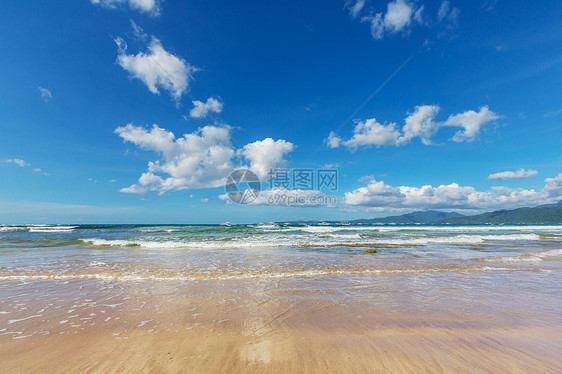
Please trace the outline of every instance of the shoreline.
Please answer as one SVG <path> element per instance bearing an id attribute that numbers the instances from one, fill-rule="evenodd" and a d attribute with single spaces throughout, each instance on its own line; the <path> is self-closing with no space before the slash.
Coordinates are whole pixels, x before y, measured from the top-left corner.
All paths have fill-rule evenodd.
<path id="1" fill-rule="evenodd" d="M 540 301 L 528 297 L 536 291 L 533 279 L 552 275 L 512 272 L 505 284 L 514 289 L 508 293 L 500 288 L 481 295 L 491 280 L 489 274 L 435 274 L 335 275 L 307 278 L 189 282 L 129 282 L 90 280 L 65 280 L 20 281 L 18 286 L 1 292 L 0 310 L 5 311 L 19 304 L 20 311 L 0 314 L 0 325 L 24 332 L 20 336 L 0 335 L 0 371 L 7 373 L 28 372 L 241 372 L 408 372 L 558 372 L 562 367 L 558 361 L 558 353 L 562 347 L 562 320 L 556 310 L 559 304 L 554 299 L 549 307 L 535 304 Z M 513 280 L 524 284 L 519 287 L 509 286 Z M 472 287 L 462 287 L 469 280 Z"/>

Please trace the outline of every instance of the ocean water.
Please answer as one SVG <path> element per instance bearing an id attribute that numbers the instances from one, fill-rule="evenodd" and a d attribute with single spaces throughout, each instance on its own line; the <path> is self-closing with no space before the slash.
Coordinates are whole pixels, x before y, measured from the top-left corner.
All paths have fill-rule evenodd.
<path id="1" fill-rule="evenodd" d="M 0 280 L 51 279 L 96 279 L 134 281 L 152 280 L 195 281 L 237 279 L 263 279 L 355 274 L 466 272 L 560 272 L 562 263 L 562 225 L 504 226 L 405 225 L 345 226 L 340 225 L 318 226 L 296 225 L 234 225 L 230 226 L 208 225 L 1 225 L 0 230 Z"/>

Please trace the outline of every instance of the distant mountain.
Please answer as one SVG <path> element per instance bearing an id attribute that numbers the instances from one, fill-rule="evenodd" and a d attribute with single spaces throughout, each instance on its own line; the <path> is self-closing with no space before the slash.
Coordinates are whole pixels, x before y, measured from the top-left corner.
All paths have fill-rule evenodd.
<path id="1" fill-rule="evenodd" d="M 471 216 L 467 216 L 454 212 L 445 212 L 432 210 L 411 212 L 403 215 L 391 216 L 382 218 L 364 219 L 349 221 L 352 224 L 378 224 L 376 223 L 414 224 L 418 223 L 425 224 L 529 224 L 562 224 L 562 200 L 556 203 L 542 205 L 535 207 L 529 207 L 510 210 L 500 210 Z M 306 224 L 313 225 L 320 224 L 322 221 L 310 220 L 308 221 L 291 221 L 292 224 Z M 342 221 L 325 221 L 325 223 L 332 224 L 337 224 Z"/>
<path id="2" fill-rule="evenodd" d="M 529 207 L 510 210 L 501 210 L 477 215 L 445 219 L 436 223 L 461 224 L 543 224 L 562 224 L 562 201 L 557 203 L 545 205 L 529 208 Z"/>
<path id="3" fill-rule="evenodd" d="M 541 205 L 537 206 L 537 208 L 544 207 L 562 207 L 562 200 L 558 202 L 557 203 Z"/>
<path id="4" fill-rule="evenodd" d="M 455 212 L 444 212 L 432 210 L 427 211 L 417 211 L 402 215 L 385 217 L 384 218 L 364 219 L 349 221 L 353 224 L 360 223 L 366 224 L 381 223 L 411 224 L 420 223 L 427 224 L 448 219 L 460 218 L 464 217 L 463 215 Z"/>

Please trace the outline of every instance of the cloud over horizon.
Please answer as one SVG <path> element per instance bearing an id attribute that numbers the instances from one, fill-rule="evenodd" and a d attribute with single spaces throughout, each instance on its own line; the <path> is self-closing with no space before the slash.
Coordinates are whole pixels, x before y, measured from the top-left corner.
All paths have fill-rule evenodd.
<path id="1" fill-rule="evenodd" d="M 544 187 L 538 192 L 533 189 L 511 188 L 496 186 L 487 191 L 478 191 L 472 186 L 462 186 L 456 183 L 434 187 L 429 184 L 421 187 L 403 186 L 395 187 L 373 179 L 368 182 L 366 186 L 345 193 L 344 204 L 351 206 L 384 209 L 452 209 L 461 210 L 506 209 L 552 203 L 562 200 L 562 172 L 553 178 L 546 178 Z"/>

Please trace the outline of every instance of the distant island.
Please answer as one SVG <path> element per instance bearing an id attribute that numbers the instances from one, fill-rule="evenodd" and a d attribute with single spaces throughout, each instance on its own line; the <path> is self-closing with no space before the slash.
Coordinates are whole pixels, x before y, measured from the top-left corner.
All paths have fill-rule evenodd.
<path id="1" fill-rule="evenodd" d="M 469 216 L 454 212 L 448 212 L 432 210 L 424 211 L 417 211 L 401 215 L 378 218 L 366 219 L 360 219 L 348 221 L 349 224 L 458 224 L 562 224 L 562 200 L 557 203 L 532 207 L 526 207 L 509 210 L 501 210 Z M 322 223 L 319 221 L 299 221 L 294 223 L 317 224 Z M 326 223 L 334 224 L 341 223 L 341 221 L 327 221 Z"/>

